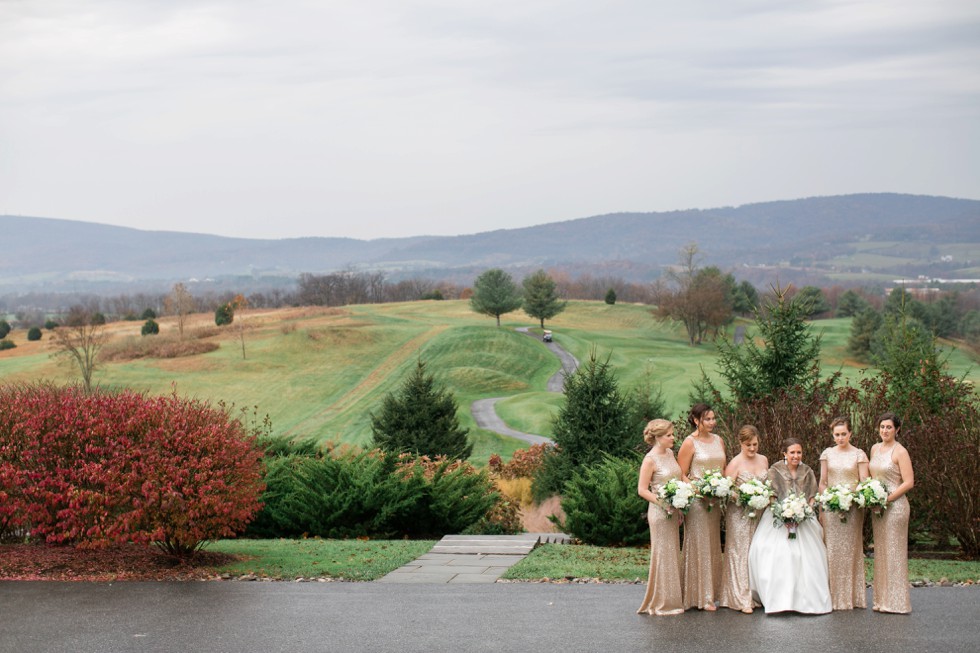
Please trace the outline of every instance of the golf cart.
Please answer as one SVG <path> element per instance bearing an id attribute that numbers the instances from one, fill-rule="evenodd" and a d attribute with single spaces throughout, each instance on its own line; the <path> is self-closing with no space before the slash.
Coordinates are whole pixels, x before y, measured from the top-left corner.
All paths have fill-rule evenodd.
<path id="1" fill-rule="evenodd" d="M 553 339 L 552 335 L 552 331 L 548 330 L 544 330 L 542 338 L 543 342 L 552 342 Z"/>

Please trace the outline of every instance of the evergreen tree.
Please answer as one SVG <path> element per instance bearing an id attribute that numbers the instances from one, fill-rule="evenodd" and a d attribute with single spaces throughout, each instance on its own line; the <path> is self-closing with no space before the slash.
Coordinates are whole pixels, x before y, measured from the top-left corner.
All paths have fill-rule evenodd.
<path id="1" fill-rule="evenodd" d="M 838 300 L 838 305 L 836 313 L 836 317 L 853 317 L 871 308 L 870 303 L 861 295 L 853 290 L 848 290 L 841 294 Z"/>
<path id="2" fill-rule="evenodd" d="M 496 268 L 485 271 L 474 281 L 473 294 L 470 300 L 472 308 L 475 312 L 495 317 L 499 328 L 501 315 L 516 310 L 521 307 L 522 301 L 520 293 L 511 276 L 501 269 Z"/>
<path id="3" fill-rule="evenodd" d="M 747 338 L 743 344 L 735 345 L 727 341 L 719 341 L 719 371 L 735 401 L 739 404 L 768 396 L 781 389 L 800 388 L 805 391 L 813 390 L 819 378 L 820 337 L 813 334 L 807 322 L 809 304 L 788 298 L 786 291 L 777 287 L 774 291 L 774 297 L 756 316 L 757 327 L 764 343 L 761 348 L 753 338 Z M 713 384 L 703 373 L 701 384 L 703 390 L 716 391 Z"/>
<path id="4" fill-rule="evenodd" d="M 757 309 L 759 302 L 759 297 L 756 288 L 748 281 L 742 281 L 734 290 L 732 297 L 732 308 L 735 313 L 743 316 L 750 315 Z"/>
<path id="5" fill-rule="evenodd" d="M 145 322 L 141 328 L 141 335 L 144 336 L 151 335 L 155 335 L 159 334 L 160 329 L 158 323 L 154 319 L 150 318 L 145 321 Z"/>
<path id="6" fill-rule="evenodd" d="M 807 307 L 809 318 L 824 313 L 829 312 L 831 308 L 829 303 L 820 288 L 810 285 L 802 287 L 794 299 Z"/>
<path id="7" fill-rule="evenodd" d="M 219 305 L 215 312 L 215 324 L 218 326 L 222 326 L 232 324 L 234 320 L 234 308 L 233 303 L 229 302 Z"/>
<path id="8" fill-rule="evenodd" d="M 869 306 L 853 318 L 851 325 L 851 332 L 846 350 L 859 361 L 870 362 L 872 344 L 876 334 L 882 324 L 882 315 Z"/>
<path id="9" fill-rule="evenodd" d="M 472 446 L 467 439 L 468 430 L 460 427 L 457 415 L 457 404 L 451 392 L 437 385 L 434 376 L 426 373 L 425 365 L 420 358 L 415 368 L 399 390 L 384 397 L 379 414 L 371 414 L 371 420 L 374 446 L 386 452 L 433 456 L 444 455 L 452 458 L 467 459 L 472 451 Z"/>
<path id="10" fill-rule="evenodd" d="M 0 320 L 0 339 L 4 338 L 11 332 L 11 327 L 9 323 L 5 320 Z"/>
<path id="11" fill-rule="evenodd" d="M 567 302 L 560 300 L 557 293 L 557 283 L 543 270 L 539 270 L 523 280 L 523 309 L 530 317 L 539 319 L 541 327 L 544 330 L 544 321 L 557 315 L 565 309 Z"/>
<path id="12" fill-rule="evenodd" d="M 27 336 L 28 341 L 37 341 L 41 340 L 42 336 L 42 332 L 40 328 L 36 326 L 29 328 Z"/>
<path id="13" fill-rule="evenodd" d="M 617 294 L 613 288 L 609 288 L 606 293 L 604 301 L 608 305 L 615 305 L 617 298 Z"/>

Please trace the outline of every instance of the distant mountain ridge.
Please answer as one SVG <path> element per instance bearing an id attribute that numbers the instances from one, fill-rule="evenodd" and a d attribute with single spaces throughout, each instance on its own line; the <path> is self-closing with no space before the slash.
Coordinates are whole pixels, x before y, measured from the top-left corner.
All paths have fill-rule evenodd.
<path id="1" fill-rule="evenodd" d="M 315 237 L 274 240 L 249 239 L 166 231 L 149 231 L 92 223 L 43 218 L 0 216 L 5 255 L 0 258 L 0 283 L 8 288 L 92 281 L 126 282 L 231 276 L 296 275 L 302 272 L 323 273 L 347 268 L 387 270 L 391 275 L 410 276 L 414 271 L 447 272 L 495 267 L 511 268 L 617 266 L 638 279 L 655 277 L 661 267 L 676 262 L 679 249 L 696 241 L 707 263 L 722 266 L 773 265 L 788 261 L 824 259 L 861 241 L 888 241 L 923 247 L 954 243 L 980 243 L 980 201 L 940 197 L 883 193 L 808 198 L 721 208 L 642 213 L 614 213 L 526 227 L 455 236 L 427 236 L 365 240 Z"/>

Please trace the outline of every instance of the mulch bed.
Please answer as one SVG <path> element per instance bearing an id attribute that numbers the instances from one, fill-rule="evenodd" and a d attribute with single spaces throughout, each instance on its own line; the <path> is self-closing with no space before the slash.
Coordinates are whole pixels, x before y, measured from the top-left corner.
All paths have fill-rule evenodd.
<path id="1" fill-rule="evenodd" d="M 233 556 L 217 552 L 199 551 L 191 561 L 180 561 L 164 554 L 154 547 L 128 545 L 103 549 L 78 549 L 66 546 L 51 546 L 36 544 L 15 544 L 0 546 L 0 580 L 112 581 L 123 580 L 161 581 L 172 580 L 211 580 L 217 578 L 214 568 L 236 560 Z"/>

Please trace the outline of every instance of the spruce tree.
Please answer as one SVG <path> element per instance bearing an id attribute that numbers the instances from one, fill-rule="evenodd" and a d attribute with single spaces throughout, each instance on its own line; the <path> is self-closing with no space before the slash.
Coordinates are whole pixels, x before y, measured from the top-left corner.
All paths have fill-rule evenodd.
<path id="1" fill-rule="evenodd" d="M 433 375 L 426 373 L 425 363 L 420 359 L 412 372 L 399 390 L 384 396 L 379 414 L 371 414 L 373 446 L 390 453 L 409 453 L 433 457 L 439 455 L 466 460 L 472 452 L 472 447 L 467 438 L 468 430 L 460 427 L 457 415 L 457 404 L 452 393 L 437 384 Z"/>
<path id="2" fill-rule="evenodd" d="M 560 300 L 557 291 L 557 283 L 543 270 L 539 270 L 523 280 L 523 309 L 529 316 L 540 320 L 541 329 L 544 329 L 544 321 L 553 317 L 564 311 L 567 302 Z"/>

